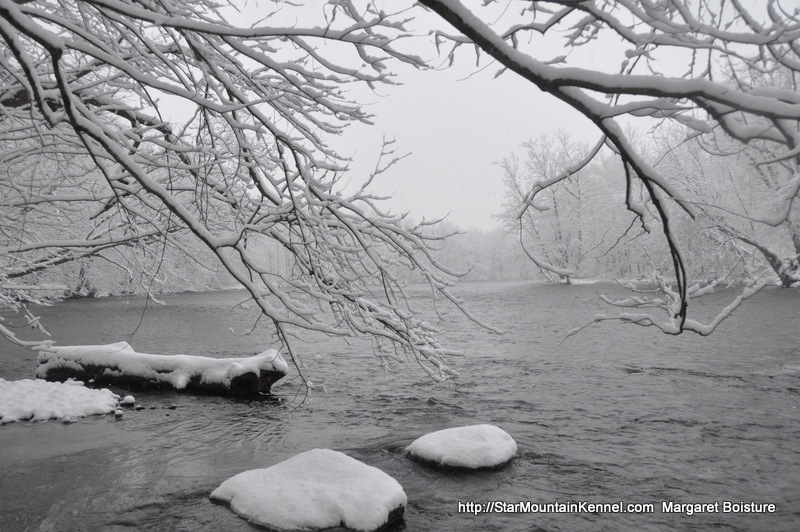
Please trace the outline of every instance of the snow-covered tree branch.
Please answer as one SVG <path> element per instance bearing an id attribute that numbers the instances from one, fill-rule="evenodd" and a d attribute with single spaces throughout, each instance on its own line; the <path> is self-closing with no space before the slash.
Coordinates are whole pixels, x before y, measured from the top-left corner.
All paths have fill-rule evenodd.
<path id="1" fill-rule="evenodd" d="M 365 188 L 345 194 L 339 184 L 349 161 L 331 148 L 327 140 L 351 123 L 370 120 L 348 94 L 348 86 L 393 83 L 387 64 L 395 61 L 422 68 L 421 60 L 396 48 L 406 34 L 404 13 L 388 14 L 370 5 L 337 0 L 310 12 L 281 2 L 258 4 L 259 21 L 235 25 L 236 7 L 209 1 L 135 2 L 123 0 L 95 0 L 75 2 L 23 2 L 0 0 L 0 164 L 3 171 L 2 280 L 30 276 L 43 268 L 123 246 L 146 246 L 154 240 L 182 245 L 180 235 L 192 234 L 251 295 L 293 356 L 288 338 L 302 330 L 374 338 L 376 355 L 390 357 L 409 355 L 435 379 L 447 378 L 446 351 L 436 340 L 436 328 L 423 320 L 403 295 L 400 270 L 419 270 L 437 297 L 462 305 L 448 290 L 457 275 L 439 265 L 428 250 L 424 227 L 404 225 L 402 216 L 388 215 Z M 259 250 L 271 242 L 292 258 L 289 271 L 274 271 Z M 375 171 L 376 175 L 396 159 L 387 145 Z"/>
<path id="2" fill-rule="evenodd" d="M 500 72 L 510 71 L 531 82 L 535 87 L 567 103 L 590 121 L 623 166 L 627 206 L 639 219 L 642 228 L 648 232 L 660 227 L 670 253 L 676 290 L 671 302 L 660 306 L 667 314 L 661 329 L 671 333 L 699 329 L 688 319 L 688 302 L 691 297 L 687 262 L 676 227 L 679 210 L 694 219 L 699 212 L 672 178 L 654 165 L 656 159 L 641 149 L 625 130 L 630 122 L 645 118 L 646 128 L 665 121 L 683 126 L 686 137 L 725 136 L 731 144 L 759 146 L 755 167 L 789 166 L 793 176 L 771 195 L 769 209 L 757 221 L 777 226 L 787 221 L 800 189 L 797 167 L 800 160 L 800 99 L 796 84 L 800 63 L 800 16 L 796 7 L 788 9 L 776 0 L 746 6 L 738 0 L 712 2 L 628 0 L 574 2 L 570 0 L 535 0 L 512 4 L 491 1 L 466 3 L 458 0 L 420 0 L 451 25 L 458 33 L 436 32 L 436 40 L 453 61 L 463 45 L 478 48 L 498 63 Z M 537 195 L 572 175 L 568 170 L 550 175 L 535 183 L 528 195 L 528 206 L 534 206 Z M 648 325 L 656 323 L 656 318 L 631 320 L 621 316 L 626 321 Z M 602 61 L 588 51 L 600 46 Z M 782 79 L 783 83 L 763 83 L 764 79 Z M 661 294 L 654 299 L 663 302 L 668 295 Z M 765 284 L 753 279 L 755 287 Z"/>
<path id="3" fill-rule="evenodd" d="M 179 0 L 170 1 L 90 0 L 75 2 L 0 0 L 0 279 L 4 305 L 25 313 L 24 301 L 48 299 L 43 272 L 66 265 L 80 265 L 80 278 L 88 261 L 103 261 L 133 281 L 136 271 L 159 272 L 167 247 L 201 265 L 209 255 L 248 290 L 289 351 L 291 336 L 308 329 L 334 335 L 371 337 L 379 356 L 409 355 L 436 379 L 447 377 L 446 349 L 436 341 L 436 328 L 424 321 L 402 291 L 408 271 L 429 283 L 433 294 L 464 310 L 449 288 L 458 274 L 439 263 L 428 246 L 438 233 L 387 212 L 366 186 L 398 159 L 387 142 L 372 175 L 355 177 L 366 185 L 353 191 L 343 185 L 349 162 L 329 141 L 349 124 L 371 120 L 349 90 L 393 83 L 392 66 L 426 67 L 423 61 L 403 48 L 409 17 L 432 20 L 420 7 L 389 13 L 376 3 L 339 0 L 309 6 L 274 1 L 257 5 L 258 20 L 245 19 L 233 3 Z M 491 0 L 468 7 L 456 0 L 421 0 L 423 4 L 457 31 L 431 30 L 437 45 L 453 60 L 465 44 L 491 56 L 501 71 L 513 72 L 582 113 L 597 128 L 597 145 L 565 159 L 561 168 L 545 168 L 526 191 L 517 182 L 522 202 L 518 220 L 546 201 L 556 186 L 583 202 L 586 180 L 575 177 L 598 159 L 613 154 L 621 171 L 619 200 L 632 213 L 624 231 L 662 232 L 673 275 L 654 298 L 636 300 L 638 306 L 663 309 L 667 320 L 633 318 L 672 333 L 700 329 L 688 316 L 688 300 L 708 290 L 691 288 L 683 229 L 688 221 L 712 212 L 630 134 L 629 121 L 674 122 L 709 150 L 749 148 L 750 168 L 768 173 L 779 168 L 781 179 L 769 179 L 769 208 L 747 215 L 755 223 L 796 228 L 792 215 L 798 191 L 800 97 L 797 91 L 799 17 L 773 0 L 749 10 L 740 2 L 538 0 L 522 2 L 521 13 Z M 588 243 L 580 233 L 560 260 L 541 260 L 541 267 L 571 276 L 568 253 L 580 258 L 607 247 Z M 772 249 L 732 223 L 717 233 L 753 249 Z M 278 249 L 289 259 L 287 268 L 274 268 L 263 250 Z M 602 45 L 611 63 L 593 60 L 589 46 Z M 603 233 L 605 243 L 619 242 L 621 238 Z"/>

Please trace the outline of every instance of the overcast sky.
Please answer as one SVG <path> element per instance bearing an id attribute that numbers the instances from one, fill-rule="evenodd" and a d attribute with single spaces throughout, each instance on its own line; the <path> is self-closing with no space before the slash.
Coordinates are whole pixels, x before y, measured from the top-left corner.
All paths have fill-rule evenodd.
<path id="1" fill-rule="evenodd" d="M 379 155 L 382 137 L 394 138 L 397 152 L 409 155 L 374 183 L 373 192 L 392 197 L 388 202 L 394 212 L 409 212 L 414 220 L 448 217 L 449 221 L 463 228 L 490 229 L 498 224 L 492 217 L 501 211 L 503 194 L 502 171 L 495 163 L 515 152 L 520 153 L 520 143 L 565 129 L 574 141 L 593 144 L 600 138 L 597 129 L 575 111 L 510 71 L 495 79 L 496 68 L 483 59 L 480 72 L 471 49 L 459 53 L 454 68 L 420 71 L 394 61 L 388 63 L 402 86 L 379 87 L 381 96 L 370 94 L 357 98 L 374 116 L 375 126 L 351 125 L 341 139 L 326 139 L 343 155 L 353 155 L 351 182 L 359 184 L 365 180 Z M 626 48 L 615 35 L 598 39 L 588 45 L 569 49 L 562 48 L 565 32 L 553 30 L 553 39 L 531 34 L 527 44 L 541 61 L 567 55 L 568 64 L 617 73 Z M 455 33 L 440 17 L 415 8 L 410 14 L 415 18 L 408 28 L 418 36 L 405 42 L 411 42 L 412 52 L 420 55 L 433 65 L 441 64 L 428 32 L 435 28 Z M 284 11 L 285 4 L 270 22 L 279 24 L 284 16 L 289 27 L 301 21 L 307 25 L 324 24 L 325 0 L 307 0 L 306 4 Z M 669 75 L 682 75 L 687 67 L 686 58 L 660 58 L 658 68 Z M 263 4 L 246 2 L 243 10 L 233 19 L 246 26 L 263 11 Z M 519 15 L 501 3 L 495 16 L 482 9 L 481 14 L 500 26 L 499 20 Z M 413 4 L 413 0 L 392 0 L 389 5 L 398 10 Z M 745 0 L 757 5 L 761 0 Z"/>
<path id="2" fill-rule="evenodd" d="M 350 183 L 361 184 L 375 166 L 383 137 L 396 139 L 395 150 L 409 155 L 373 184 L 372 192 L 393 197 L 387 202 L 394 212 L 409 212 L 414 220 L 439 218 L 448 214 L 448 220 L 463 229 L 490 229 L 498 224 L 492 217 L 501 211 L 503 193 L 502 170 L 495 164 L 519 149 L 522 142 L 566 129 L 573 140 L 594 144 L 599 138 L 599 132 L 578 113 L 510 71 L 495 79 L 498 68 L 483 57 L 478 67 L 471 47 L 458 53 L 454 67 L 435 70 L 419 71 L 395 61 L 387 63 L 401 86 L 378 87 L 380 96 L 369 93 L 356 98 L 374 117 L 375 126 L 351 125 L 342 138 L 326 139 L 343 155 L 352 155 Z M 600 40 L 579 49 L 564 50 L 561 39 L 546 39 L 531 35 L 538 60 L 547 60 L 568 53 L 570 65 L 584 63 L 613 73 L 619 70 L 619 43 Z M 415 18 L 407 27 L 418 36 L 405 42 L 401 47 L 426 59 L 430 65 L 440 65 L 445 59 L 438 56 L 429 32 L 436 27 L 455 34 L 444 20 L 419 8 L 409 13 Z M 320 24 L 325 0 L 308 0 L 304 5 L 273 17 L 272 23 L 279 23 L 285 15 L 292 25 L 300 20 L 307 25 Z M 247 3 L 245 9 L 233 19 L 247 26 L 260 11 L 259 3 Z M 398 10 L 415 3 L 411 0 L 392 0 L 391 7 Z M 500 18 L 517 16 L 499 5 L 497 14 Z"/>
<path id="3" fill-rule="evenodd" d="M 419 72 L 407 71 L 401 76 L 402 86 L 383 89 L 387 96 L 371 98 L 376 102 L 366 108 L 375 115 L 375 126 L 353 126 L 343 140 L 343 151 L 355 153 L 353 168 L 358 175 L 362 175 L 374 166 L 383 136 L 395 139 L 397 152 L 410 154 L 377 181 L 374 191 L 393 196 L 389 203 L 395 212 L 409 211 L 415 220 L 435 218 L 449 214 L 448 220 L 464 229 L 489 229 L 497 224 L 491 217 L 500 211 L 503 197 L 502 172 L 495 163 L 517 150 L 523 141 L 556 132 L 560 127 L 570 131 L 575 140 L 596 141 L 599 135 L 578 113 L 556 99 L 542 93 L 532 85 L 510 72 L 494 79 L 495 67 L 463 79 L 474 67 L 474 62 L 457 69 Z"/>
<path id="4" fill-rule="evenodd" d="M 354 175 L 363 175 L 373 168 L 384 136 L 395 139 L 397 152 L 410 154 L 377 181 L 374 191 L 393 196 L 389 203 L 397 213 L 409 211 L 415 220 L 437 218 L 449 214 L 448 220 L 463 229 L 491 229 L 498 223 L 491 217 L 501 211 L 503 194 L 502 171 L 495 163 L 515 152 L 521 153 L 520 143 L 566 129 L 573 140 L 594 144 L 600 137 L 599 131 L 577 112 L 553 97 L 542 93 L 532 84 L 510 71 L 495 77 L 499 67 L 484 54 L 478 67 L 472 46 L 458 52 L 454 66 L 436 70 L 418 71 L 399 63 L 390 63 L 402 86 L 380 88 L 382 98 L 370 94 L 368 110 L 374 115 L 375 126 L 353 126 L 342 141 L 342 153 L 355 153 Z M 569 53 L 570 65 L 585 64 L 611 72 L 618 72 L 621 46 L 618 39 L 597 41 L 579 49 L 564 50 L 562 39 L 544 39 L 532 34 L 538 59 L 546 60 Z M 424 36 L 433 28 L 441 28 L 450 33 L 456 32 L 438 17 L 414 9 L 415 20 L 408 26 L 421 37 L 413 41 L 414 51 L 435 66 L 443 63 L 432 44 L 433 38 Z M 503 16 L 515 16 L 502 9 Z"/>
<path id="5" fill-rule="evenodd" d="M 490 229 L 498 223 L 491 218 L 502 209 L 502 171 L 494 164 L 518 149 L 522 142 L 566 128 L 574 139 L 594 143 L 600 135 L 579 114 L 510 72 L 495 79 L 496 68 L 483 57 L 480 67 L 476 66 L 473 48 L 460 52 L 453 68 L 420 71 L 396 61 L 386 63 L 401 86 L 378 86 L 379 95 L 361 91 L 356 98 L 374 117 L 375 126 L 350 125 L 342 138 L 325 139 L 342 154 L 354 156 L 349 182 L 361 185 L 375 165 L 384 137 L 395 139 L 396 152 L 409 155 L 373 184 L 372 193 L 393 196 L 387 203 L 394 212 L 409 212 L 414 220 L 440 218 L 449 214 L 448 220 L 462 228 Z M 408 13 L 415 18 L 407 27 L 418 36 L 403 42 L 400 48 L 422 57 L 434 66 L 443 64 L 428 33 L 435 27 L 455 31 L 437 16 L 418 8 Z M 270 19 L 272 24 L 322 25 L 325 0 L 306 0 L 303 5 L 281 11 Z M 245 2 L 241 12 L 225 11 L 233 22 L 245 27 L 263 16 L 263 6 L 256 2 Z M 541 46 L 541 58 L 546 58 L 564 54 L 564 49 Z M 414 0 L 392 0 L 386 4 L 399 11 L 414 4 Z"/>

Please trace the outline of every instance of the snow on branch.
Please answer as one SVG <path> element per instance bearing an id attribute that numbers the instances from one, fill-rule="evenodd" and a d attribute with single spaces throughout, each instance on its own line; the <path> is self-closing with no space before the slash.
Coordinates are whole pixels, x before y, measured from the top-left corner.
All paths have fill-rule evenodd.
<path id="1" fill-rule="evenodd" d="M 451 46 L 446 53 L 452 61 L 460 48 L 469 43 L 497 61 L 501 72 L 513 72 L 577 110 L 597 128 L 624 167 L 627 205 L 648 232 L 654 225 L 646 219 L 652 209 L 670 252 L 676 293 L 664 307 L 668 317 L 662 328 L 666 332 L 693 330 L 702 334 L 709 330 L 689 319 L 690 281 L 674 205 L 694 220 L 699 214 L 675 181 L 653 165 L 648 156 L 626 132 L 621 120 L 646 118 L 683 125 L 689 138 L 722 134 L 741 147 L 758 145 L 766 156 L 756 164 L 775 165 L 800 163 L 800 98 L 796 90 L 800 64 L 800 13 L 781 10 L 777 2 L 756 3 L 746 8 L 741 2 L 694 2 L 678 0 L 655 2 L 636 0 L 577 2 L 569 0 L 533 0 L 521 12 L 507 13 L 498 2 L 464 2 L 457 0 L 420 0 L 459 32 L 451 39 L 452 31 L 435 34 L 440 50 L 449 42 Z M 775 192 L 775 205 L 781 207 L 770 221 L 774 226 L 787 222 L 799 190 L 796 179 Z M 570 167 L 541 179 L 527 194 L 526 211 L 536 194 L 571 175 Z M 598 61 L 582 51 L 590 43 L 601 48 L 608 61 Z M 557 58 L 543 57 L 542 51 L 556 46 L 569 52 Z M 656 319 L 629 314 L 625 321 L 654 323 Z M 633 198 L 633 190 L 644 190 L 644 198 Z M 590 159 L 600 152 L 600 144 L 591 153 Z M 550 268 L 538 259 L 540 267 Z"/>
<path id="2" fill-rule="evenodd" d="M 591 324 L 607 321 L 613 321 L 647 327 L 654 327 L 667 334 L 675 335 L 687 330 L 702 336 L 708 336 L 745 301 L 767 286 L 775 286 L 779 283 L 773 278 L 764 278 L 745 288 L 727 305 L 723 308 L 709 321 L 705 323 L 692 319 L 687 319 L 682 323 L 677 319 L 678 295 L 663 279 L 658 279 L 659 283 L 657 288 L 648 290 L 657 296 L 633 296 L 623 299 L 613 299 L 601 293 L 601 299 L 610 305 L 617 307 L 638 309 L 649 308 L 661 309 L 666 316 L 663 320 L 659 319 L 648 313 L 624 312 L 614 315 L 598 314 L 587 323 L 568 332 L 565 339 L 577 334 Z M 688 289 L 689 297 L 695 300 L 714 292 L 717 283 L 710 283 L 703 286 L 694 285 Z M 620 283 L 633 292 L 643 292 L 632 283 Z"/>
<path id="3" fill-rule="evenodd" d="M 9 228 L 0 241 L 2 266 L 15 262 L 27 273 L 61 260 L 84 263 L 88 252 L 154 257 L 149 247 L 166 243 L 191 256 L 188 237 L 211 254 L 250 295 L 287 345 L 291 334 L 311 330 L 339 336 L 364 336 L 376 339 L 376 354 L 416 361 L 437 380 L 448 376 L 447 350 L 436 342 L 436 330 L 420 318 L 403 293 L 404 272 L 419 272 L 435 294 L 460 309 L 463 304 L 448 291 L 458 276 L 434 260 L 423 224 L 415 226 L 382 211 L 378 201 L 363 188 L 350 196 L 341 192 L 348 161 L 327 143 L 351 122 L 369 122 L 369 117 L 347 92 L 348 86 L 393 83 L 389 62 L 425 67 L 420 59 L 396 47 L 408 33 L 404 13 L 386 13 L 371 3 L 333 1 L 316 11 L 297 6 L 264 7 L 263 18 L 246 28 L 226 20 L 232 6 L 206 0 L 145 3 L 122 0 L 91 0 L 64 3 L 0 1 L 0 171 L 14 178 L 0 196 Z M 397 160 L 388 152 L 376 175 Z M 70 221 L 65 233 L 57 232 L 59 216 Z M 126 268 L 118 256 L 106 259 Z"/>

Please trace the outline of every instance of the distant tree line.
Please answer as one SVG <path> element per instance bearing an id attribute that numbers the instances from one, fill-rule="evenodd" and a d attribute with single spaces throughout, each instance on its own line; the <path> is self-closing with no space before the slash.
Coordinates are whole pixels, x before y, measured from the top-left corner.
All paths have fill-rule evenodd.
<path id="1" fill-rule="evenodd" d="M 567 283 L 580 279 L 653 280 L 660 276 L 673 282 L 670 250 L 663 239 L 661 221 L 645 202 L 645 219 L 628 210 L 616 184 L 624 178 L 622 166 L 611 152 L 595 156 L 590 162 L 540 193 L 530 202 L 529 191 L 583 159 L 591 148 L 587 144 L 573 143 L 564 131 L 554 135 L 524 142 L 522 155 L 512 154 L 500 163 L 505 194 L 502 213 L 498 217 L 506 233 L 516 237 L 525 254 L 546 279 Z M 793 208 L 776 225 L 759 221 L 764 209 L 770 207 L 773 195 L 791 185 L 796 178 L 795 164 L 791 161 L 765 166 L 758 163 L 762 155 L 756 146 L 723 145 L 724 138 L 687 138 L 683 129 L 661 127 L 637 148 L 652 161 L 652 166 L 674 183 L 685 203 L 693 206 L 695 213 L 693 220 L 678 204 L 667 204 L 666 209 L 672 219 L 673 238 L 680 243 L 689 281 L 704 283 L 743 284 L 755 279 L 773 278 L 776 284 L 786 287 L 800 285 L 800 210 Z M 640 200 L 643 191 L 634 191 Z"/>

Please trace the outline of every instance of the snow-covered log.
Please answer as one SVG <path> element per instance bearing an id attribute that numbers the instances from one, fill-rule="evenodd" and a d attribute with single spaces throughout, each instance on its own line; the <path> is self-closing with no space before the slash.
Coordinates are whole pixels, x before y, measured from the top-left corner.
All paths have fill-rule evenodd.
<path id="1" fill-rule="evenodd" d="M 101 385 L 110 385 L 151 389 L 172 389 L 197 393 L 220 395 L 254 396 L 260 393 L 269 393 L 271 385 L 288 373 L 288 365 L 278 351 L 271 349 L 253 357 L 220 359 L 186 355 L 163 355 L 136 353 L 127 342 L 95 346 L 40 346 L 36 376 L 51 381 L 62 381 L 72 378 Z"/>

